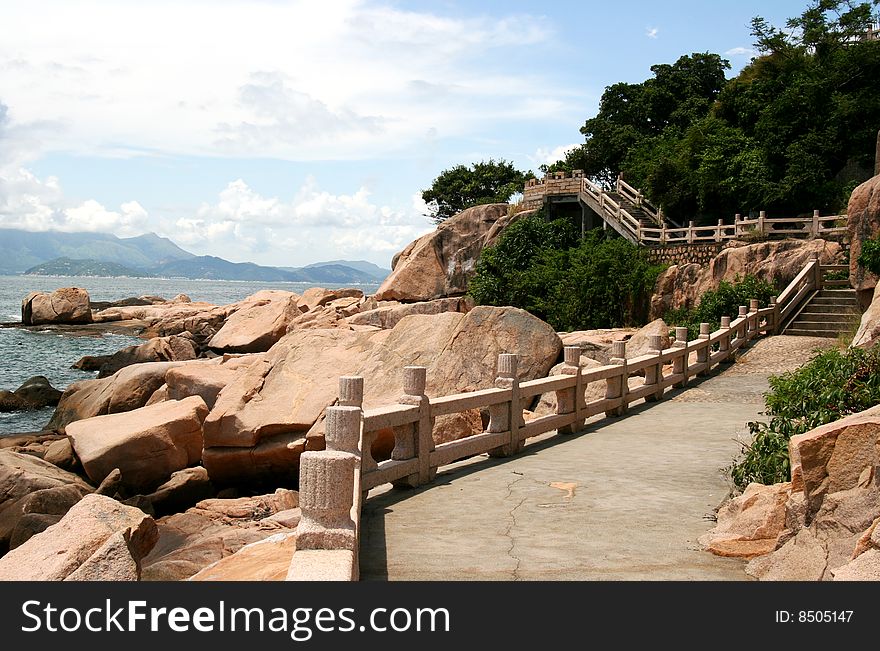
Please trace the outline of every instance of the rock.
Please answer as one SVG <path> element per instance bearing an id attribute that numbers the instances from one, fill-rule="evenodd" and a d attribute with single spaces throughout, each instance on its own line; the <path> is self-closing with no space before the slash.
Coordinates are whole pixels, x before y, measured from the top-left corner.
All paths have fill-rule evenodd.
<path id="1" fill-rule="evenodd" d="M 80 381 L 70 385 L 64 392 L 46 429 L 63 430 L 71 422 L 96 416 L 130 411 L 145 406 L 156 391 L 166 383 L 165 376 L 169 370 L 186 365 L 206 365 L 219 364 L 222 360 L 200 360 L 169 362 L 147 362 L 128 366 L 107 378 Z"/>
<path id="2" fill-rule="evenodd" d="M 233 554 L 246 545 L 263 539 L 277 533 L 289 533 L 291 529 L 272 519 L 273 515 L 295 508 L 298 504 L 297 492 L 280 489 L 272 494 L 254 497 L 234 499 L 213 499 L 200 502 L 185 512 L 158 519 L 159 537 L 158 544 L 144 561 L 142 579 L 147 580 L 182 580 L 192 576 L 213 563 Z"/>
<path id="3" fill-rule="evenodd" d="M 435 315 L 414 315 L 403 318 L 393 329 L 370 332 L 354 332 L 335 329 L 294 330 L 277 343 L 262 360 L 254 363 L 222 390 L 205 423 L 205 451 L 202 459 L 213 481 L 228 482 L 257 480 L 289 481 L 306 443 L 306 435 L 321 418 L 324 409 L 336 401 L 339 375 L 363 375 L 365 379 L 365 408 L 395 403 L 400 395 L 403 366 L 413 364 L 428 366 L 427 395 L 438 396 L 493 386 L 498 353 L 509 352 L 519 354 L 519 376 L 522 381 L 545 376 L 558 357 L 562 343 L 550 326 L 521 309 L 479 306 L 466 314 L 448 312 Z M 442 422 L 435 425 L 435 440 L 446 440 Z"/>
<path id="4" fill-rule="evenodd" d="M 40 513 L 23 513 L 10 534 L 8 549 L 14 549 L 22 545 L 35 535 L 44 531 L 51 526 L 58 523 L 62 519 L 61 515 L 46 514 Z"/>
<path id="5" fill-rule="evenodd" d="M 31 409 L 39 409 L 44 407 L 57 405 L 62 394 L 61 391 L 52 387 L 48 379 L 43 376 L 36 376 L 27 380 L 19 387 L 15 390 L 14 395 L 19 398 L 29 403 Z"/>
<path id="6" fill-rule="evenodd" d="M 21 545 L 34 535 L 44 530 L 61 519 L 63 515 L 86 495 L 91 491 L 76 484 L 71 484 L 38 490 L 22 499 L 19 506 L 21 517 L 15 524 L 10 534 L 9 547 L 11 549 Z"/>
<path id="7" fill-rule="evenodd" d="M 168 480 L 151 493 L 144 496 L 150 503 L 155 513 L 162 514 L 182 511 L 203 500 L 211 498 L 214 494 L 214 488 L 204 467 L 193 467 L 174 472 Z"/>
<path id="8" fill-rule="evenodd" d="M 127 347 L 111 355 L 101 356 L 87 356 L 82 358 L 72 367 L 83 370 L 99 370 L 98 378 L 109 377 L 121 369 L 133 364 L 149 362 L 163 362 L 193 360 L 198 355 L 196 346 L 190 336 L 173 335 L 165 337 L 156 337 L 141 345 Z"/>
<path id="9" fill-rule="evenodd" d="M 225 356 L 216 363 L 208 365 L 188 365 L 170 369 L 165 375 L 166 389 L 162 400 L 179 400 L 191 396 L 200 396 L 211 410 L 220 392 L 242 369 L 261 359 L 261 354 L 241 356 Z"/>
<path id="10" fill-rule="evenodd" d="M 110 498 L 99 495 L 87 495 L 69 510 L 60 521 L 0 558 L 0 580 L 24 580 L 28 581 L 78 579 L 118 579 L 133 580 L 138 578 L 141 559 L 152 549 L 158 538 L 158 531 L 154 520 L 137 509 L 125 506 Z"/>
<path id="11" fill-rule="evenodd" d="M 122 473 L 118 468 L 114 468 L 100 483 L 98 487 L 95 491 L 96 494 L 104 495 L 110 497 L 117 496 L 122 487 Z"/>
<path id="12" fill-rule="evenodd" d="M 834 264 L 842 259 L 843 253 L 839 244 L 819 239 L 801 240 L 790 239 L 749 244 L 731 242 L 705 268 L 697 264 L 672 265 L 661 274 L 656 282 L 651 302 L 651 318 L 663 317 L 670 309 L 690 308 L 698 304 L 700 298 L 706 291 L 716 289 L 722 280 L 733 282 L 736 278 L 751 274 L 774 285 L 780 292 L 800 272 L 813 256 L 818 256 L 822 264 Z"/>
<path id="13" fill-rule="evenodd" d="M 444 312 L 458 312 L 465 313 L 474 307 L 472 300 L 466 297 L 455 297 L 422 302 L 401 304 L 360 312 L 351 316 L 346 319 L 349 324 L 374 326 L 383 329 L 391 329 L 403 318 L 412 314 L 436 314 Z"/>
<path id="14" fill-rule="evenodd" d="M 880 550 L 880 526 L 880 518 L 877 518 L 860 537 L 853 551 L 852 558 L 854 559 L 863 553 L 871 549 L 876 549 Z"/>
<path id="15" fill-rule="evenodd" d="M 522 216 L 508 217 L 508 204 L 489 204 L 469 208 L 441 223 L 436 230 L 412 242 L 398 255 L 392 272 L 385 280 L 374 295 L 376 300 L 395 300 L 405 302 L 429 301 L 435 299 L 465 294 L 471 277 L 482 249 L 494 242 L 503 228 L 492 229 L 501 221 L 505 226 Z"/>
<path id="16" fill-rule="evenodd" d="M 8 547 L 11 535 L 25 511 L 25 506 L 30 502 L 31 513 L 37 508 L 36 504 L 52 503 L 41 491 L 48 489 L 56 489 L 72 487 L 80 496 L 91 492 L 93 488 L 83 481 L 79 476 L 61 469 L 36 457 L 3 448 L 0 452 L 0 553 Z M 58 495 L 63 496 L 68 494 L 63 490 Z M 40 502 L 31 502 L 31 500 L 44 500 Z M 52 511 L 59 510 L 53 507 Z"/>
<path id="17" fill-rule="evenodd" d="M 331 290 L 319 287 L 314 287 L 306 290 L 298 301 L 298 305 L 303 312 L 309 311 L 341 298 L 351 297 L 359 299 L 363 298 L 363 291 L 353 288 L 344 288 Z"/>
<path id="18" fill-rule="evenodd" d="M 880 581 L 880 550 L 872 549 L 864 553 L 845 565 L 832 571 L 833 581 Z"/>
<path id="19" fill-rule="evenodd" d="M 22 301 L 21 312 L 23 325 L 60 324 L 82 324 L 91 322 L 92 316 L 88 292 L 84 289 L 72 287 L 58 289 L 50 293 L 42 292 L 32 292 Z"/>
<path id="20" fill-rule="evenodd" d="M 810 529 L 802 529 L 798 534 L 778 549 L 770 554 L 756 557 L 751 560 L 746 567 L 746 573 L 760 580 L 815 581 L 822 580 L 825 575 L 827 564 L 825 547 Z"/>
<path id="21" fill-rule="evenodd" d="M 293 319 L 288 326 L 288 332 L 295 330 L 337 328 L 341 329 L 352 330 L 353 328 L 346 320 L 346 315 L 339 309 L 331 304 L 316 307 L 305 313 Z"/>
<path id="22" fill-rule="evenodd" d="M 53 442 L 49 445 L 43 458 L 46 461 L 66 470 L 71 470 L 79 465 L 78 459 L 75 455 L 69 439 L 65 438 Z"/>
<path id="23" fill-rule="evenodd" d="M 0 389 L 0 413 L 4 413 L 16 411 L 23 411 L 30 410 L 31 406 L 29 402 L 17 396 L 11 391 Z"/>
<path id="24" fill-rule="evenodd" d="M 169 399 L 168 392 L 168 384 L 164 384 L 151 394 L 150 398 L 147 401 L 144 406 L 150 406 L 157 403 L 162 402 Z"/>
<path id="25" fill-rule="evenodd" d="M 671 344 L 671 340 L 669 336 L 670 327 L 661 319 L 658 318 L 638 330 L 630 339 L 626 340 L 626 355 L 627 359 L 631 359 L 648 354 L 651 350 L 649 343 L 649 336 L 658 335 L 661 337 L 661 350 L 669 348 Z"/>
<path id="26" fill-rule="evenodd" d="M 880 285 L 876 285 L 874 289 L 872 300 L 866 311 L 862 314 L 860 325 L 851 343 L 851 347 L 857 347 L 867 349 L 873 347 L 880 337 Z"/>
<path id="27" fill-rule="evenodd" d="M 613 329 L 601 329 L 563 333 L 558 333 L 564 346 L 577 346 L 581 348 L 583 357 L 587 357 L 607 365 L 611 356 L 611 349 L 614 341 L 627 340 L 638 332 L 638 328 L 615 328 Z"/>
<path id="28" fill-rule="evenodd" d="M 201 570 L 190 578 L 191 581 L 282 581 L 286 578 L 295 549 L 296 536 L 294 532 L 274 534 L 262 540 L 246 545 L 233 554 L 218 561 Z"/>
<path id="29" fill-rule="evenodd" d="M 100 482 L 117 468 L 122 472 L 122 485 L 134 492 L 146 492 L 169 478 L 172 473 L 197 463 L 201 458 L 202 441 L 201 426 L 209 411 L 201 397 L 195 396 L 178 401 L 168 401 L 141 408 L 129 413 L 100 416 L 74 422 L 67 426 L 67 433 L 87 475 L 94 482 Z"/>
<path id="30" fill-rule="evenodd" d="M 96 312 L 93 317 L 95 322 L 134 321 L 142 323 L 144 328 L 143 337 L 162 337 L 190 332 L 200 342 L 209 339 L 221 328 L 227 317 L 238 309 L 245 302 L 219 306 L 204 302 L 168 302 L 154 305 L 110 308 Z"/>
<path id="31" fill-rule="evenodd" d="M 711 552 L 720 556 L 750 558 L 772 552 L 778 547 L 780 538 L 786 530 L 786 512 L 785 505 L 791 493 L 791 483 L 787 482 L 768 486 L 752 483 L 746 489 L 743 494 L 729 501 L 718 511 L 717 524 L 709 533 L 700 538 L 700 543 Z"/>
<path id="32" fill-rule="evenodd" d="M 301 312 L 297 304 L 300 297 L 292 292 L 269 290 L 265 290 L 245 299 L 242 306 L 228 317 L 222 327 L 208 342 L 209 347 L 219 352 L 236 353 L 253 353 L 266 351 L 286 333 L 288 326 L 293 319 L 300 316 Z"/>
<path id="33" fill-rule="evenodd" d="M 850 286 L 856 289 L 859 294 L 864 306 L 870 298 L 871 292 L 877 284 L 877 278 L 858 264 L 858 259 L 861 253 L 863 242 L 876 237 L 880 231 L 880 176 L 875 176 L 855 188 L 850 197 L 847 210 L 847 228 L 850 245 L 849 263 L 850 267 Z"/>

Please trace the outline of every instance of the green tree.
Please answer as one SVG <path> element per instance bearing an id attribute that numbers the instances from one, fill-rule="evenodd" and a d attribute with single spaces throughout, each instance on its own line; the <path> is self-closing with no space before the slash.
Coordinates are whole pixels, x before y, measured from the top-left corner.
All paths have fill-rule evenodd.
<path id="1" fill-rule="evenodd" d="M 474 163 L 472 166 L 459 165 L 443 171 L 432 183 L 430 188 L 422 192 L 422 197 L 429 207 L 428 216 L 437 224 L 465 209 L 476 205 L 507 202 L 511 195 L 521 191 L 525 182 L 526 174 L 514 168 L 513 164 L 504 160 L 495 161 L 491 160 Z"/>

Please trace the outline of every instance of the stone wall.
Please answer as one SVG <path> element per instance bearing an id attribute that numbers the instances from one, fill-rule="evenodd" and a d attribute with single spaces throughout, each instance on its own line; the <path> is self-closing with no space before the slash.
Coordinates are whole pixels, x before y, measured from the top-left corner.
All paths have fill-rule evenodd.
<path id="1" fill-rule="evenodd" d="M 561 171 L 546 175 L 543 179 L 532 178 L 527 180 L 523 193 L 523 204 L 530 208 L 536 208 L 542 206 L 547 195 L 577 195 L 582 187 L 583 172 L 575 169 L 570 175 Z"/>
<path id="2" fill-rule="evenodd" d="M 709 243 L 687 244 L 650 247 L 646 247 L 645 250 L 650 260 L 655 263 L 674 264 L 679 265 L 693 263 L 706 265 L 721 252 L 725 243 Z"/>

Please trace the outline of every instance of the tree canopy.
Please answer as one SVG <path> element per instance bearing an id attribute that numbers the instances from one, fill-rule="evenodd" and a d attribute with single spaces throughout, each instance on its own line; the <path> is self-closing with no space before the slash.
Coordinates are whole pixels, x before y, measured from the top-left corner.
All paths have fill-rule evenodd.
<path id="1" fill-rule="evenodd" d="M 717 54 L 699 53 L 682 57 L 672 65 L 653 65 L 651 78 L 639 84 L 617 83 L 605 89 L 597 115 L 584 123 L 585 143 L 548 170 L 582 168 L 589 177 L 611 183 L 619 171 L 675 219 L 707 221 L 762 209 L 792 215 L 818 209 L 824 212 L 841 210 L 854 186 L 872 175 L 876 134 L 880 124 L 880 95 L 875 91 L 880 72 L 880 41 L 864 38 L 874 18 L 872 11 L 880 1 L 813 0 L 806 10 L 779 29 L 758 16 L 751 21 L 757 56 L 734 79 L 724 79 L 730 64 Z"/>
<path id="2" fill-rule="evenodd" d="M 430 188 L 422 192 L 422 197 L 429 207 L 429 216 L 435 223 L 439 223 L 465 209 L 476 205 L 507 202 L 512 195 L 522 190 L 526 177 L 525 173 L 514 168 L 513 164 L 504 160 L 495 161 L 491 160 L 474 163 L 472 166 L 459 165 L 443 171 L 433 182 Z"/>

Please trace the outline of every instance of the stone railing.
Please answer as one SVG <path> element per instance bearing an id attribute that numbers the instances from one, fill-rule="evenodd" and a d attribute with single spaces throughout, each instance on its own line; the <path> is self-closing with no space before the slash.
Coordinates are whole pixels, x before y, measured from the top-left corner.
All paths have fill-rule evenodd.
<path id="1" fill-rule="evenodd" d="M 531 208 L 541 206 L 545 196 L 577 194 L 604 219 L 617 225 L 631 241 L 648 246 L 686 245 L 723 242 L 746 238 L 800 237 L 811 238 L 842 235 L 847 232 L 846 215 L 821 216 L 817 209 L 811 216 L 788 218 L 769 218 L 763 210 L 753 219 L 736 214 L 732 224 L 721 220 L 710 226 L 696 226 L 693 220 L 685 227 L 670 227 L 661 209 L 651 205 L 640 191 L 618 177 L 613 190 L 608 190 L 587 178 L 581 170 L 576 170 L 569 176 L 559 171 L 540 180 L 534 178 L 527 181 L 524 191 L 524 202 Z M 615 197 L 621 197 L 641 210 L 654 223 L 650 225 L 632 215 Z"/>
<path id="2" fill-rule="evenodd" d="M 358 576 L 358 546 L 361 503 L 369 489 L 386 484 L 411 488 L 432 482 L 439 467 L 479 454 L 501 457 L 511 456 L 522 450 L 526 440 L 554 431 L 563 436 L 581 430 L 589 417 L 621 417 L 634 401 L 660 401 L 668 389 L 685 387 L 692 378 L 706 375 L 720 364 L 731 362 L 736 352 L 759 336 L 777 333 L 814 291 L 835 282 L 823 279 L 827 272 L 844 270 L 845 266 L 823 266 L 814 258 L 768 307 L 760 308 L 757 299 L 740 308 L 736 317 L 722 317 L 719 329 L 710 332 L 710 324 L 702 322 L 698 338 L 688 341 L 688 328 L 675 327 L 675 339 L 669 348 L 661 349 L 661 335 L 649 336 L 649 353 L 627 360 L 625 341 L 613 342 L 610 364 L 587 369 L 580 366 L 581 347 L 564 347 L 564 364 L 560 374 L 528 381 L 519 381 L 516 354 L 499 354 L 495 387 L 433 398 L 426 395 L 427 368 L 419 366 L 404 366 L 402 394 L 397 403 L 363 411 L 364 379 L 360 377 L 340 377 L 338 406 L 326 409 L 326 451 L 302 453 L 300 464 L 300 505 L 303 516 L 297 530 L 297 543 L 288 578 L 299 580 L 356 580 Z M 485 431 L 459 440 L 435 444 L 432 433 L 435 418 L 485 408 L 490 416 Z M 524 421 L 523 410 L 547 393 L 556 393 L 556 413 Z M 371 448 L 378 435 L 391 429 L 395 437 L 390 459 L 378 461 L 371 456 Z M 585 391 L 590 382 L 605 382 L 604 397 L 587 402 Z M 630 376 L 644 375 L 643 386 L 629 388 Z"/>

